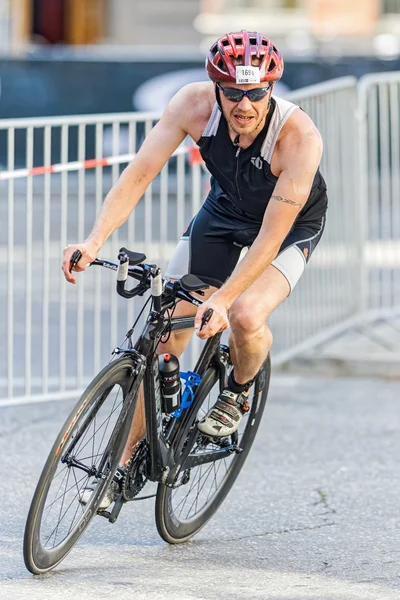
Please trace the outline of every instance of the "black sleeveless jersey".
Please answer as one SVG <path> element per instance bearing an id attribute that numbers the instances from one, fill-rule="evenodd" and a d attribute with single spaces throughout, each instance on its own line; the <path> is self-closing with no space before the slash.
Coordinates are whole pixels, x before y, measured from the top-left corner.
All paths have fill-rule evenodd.
<path id="1" fill-rule="evenodd" d="M 216 103 L 203 135 L 197 143 L 202 157 L 211 175 L 211 190 L 203 206 L 207 210 L 216 215 L 229 217 L 240 226 L 241 222 L 250 225 L 260 224 L 278 179 L 271 171 L 270 165 L 275 145 L 282 127 L 297 106 L 283 99 L 272 97 L 271 107 L 264 126 L 251 145 L 244 150 L 234 145 L 229 136 L 228 124 Z M 308 200 L 296 219 L 297 224 L 304 224 L 320 222 L 326 211 L 327 203 L 326 184 L 319 170 L 316 174 Z"/>

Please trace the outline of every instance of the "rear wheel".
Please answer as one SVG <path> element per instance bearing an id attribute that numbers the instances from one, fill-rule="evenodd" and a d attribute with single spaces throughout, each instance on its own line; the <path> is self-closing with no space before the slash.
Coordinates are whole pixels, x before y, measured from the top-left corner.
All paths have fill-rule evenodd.
<path id="1" fill-rule="evenodd" d="M 267 398 L 270 375 L 270 361 L 268 357 L 261 368 L 250 391 L 249 398 L 251 405 L 249 413 L 243 417 L 238 431 L 226 438 L 214 441 L 197 431 L 197 423 L 209 410 L 214 405 L 221 390 L 219 370 L 212 365 L 206 372 L 185 418 L 176 433 L 174 444 L 184 453 L 187 443 L 191 444 L 190 457 L 213 453 L 220 451 L 227 447 L 237 446 L 241 449 L 241 453 L 234 452 L 212 462 L 208 462 L 186 469 L 182 468 L 172 488 L 162 483 L 158 486 L 156 505 L 156 522 L 159 533 L 164 540 L 170 543 L 185 542 L 202 528 L 214 514 L 230 490 L 240 471 L 248 454 L 259 426 Z M 228 363 L 227 372 L 232 367 Z"/>
<path id="2" fill-rule="evenodd" d="M 53 568 L 68 554 L 85 530 L 94 516 L 118 465 L 130 427 L 135 401 L 127 405 L 123 403 L 131 392 L 134 375 L 133 363 L 129 357 L 122 357 L 106 366 L 96 377 L 88 387 L 66 421 L 57 438 L 47 460 L 38 483 L 31 505 L 27 520 L 24 539 L 24 559 L 28 570 L 35 574 L 43 573 Z M 99 482 L 88 503 L 84 505 L 80 503 L 81 490 L 94 478 Z"/>

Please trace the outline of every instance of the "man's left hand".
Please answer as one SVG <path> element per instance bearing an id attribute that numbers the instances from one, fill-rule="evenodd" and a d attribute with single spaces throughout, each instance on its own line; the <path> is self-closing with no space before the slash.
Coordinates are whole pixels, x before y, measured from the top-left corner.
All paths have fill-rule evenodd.
<path id="1" fill-rule="evenodd" d="M 224 302 L 214 294 L 198 308 L 195 320 L 195 329 L 199 338 L 204 339 L 211 337 L 217 333 L 226 330 L 229 326 L 228 313 Z M 200 330 L 203 315 L 209 308 L 213 311 L 211 318 L 205 326 Z"/>

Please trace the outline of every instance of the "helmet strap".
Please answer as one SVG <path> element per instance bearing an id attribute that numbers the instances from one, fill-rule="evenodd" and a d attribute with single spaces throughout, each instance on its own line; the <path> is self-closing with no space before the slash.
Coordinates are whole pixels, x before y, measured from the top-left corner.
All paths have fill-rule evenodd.
<path id="1" fill-rule="evenodd" d="M 215 92 L 216 100 L 220 110 L 221 110 L 222 113 L 222 108 L 220 96 L 220 91 L 218 87 L 216 85 L 215 87 Z"/>

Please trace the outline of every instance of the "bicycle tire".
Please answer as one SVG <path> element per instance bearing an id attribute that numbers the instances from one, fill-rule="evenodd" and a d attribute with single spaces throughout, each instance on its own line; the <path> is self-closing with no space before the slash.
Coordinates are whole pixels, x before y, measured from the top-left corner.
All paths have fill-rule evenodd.
<path id="1" fill-rule="evenodd" d="M 251 407 L 248 415 L 243 418 L 244 430 L 238 445 L 242 448 L 242 452 L 233 456 L 224 476 L 212 495 L 194 516 L 182 519 L 181 514 L 177 515 L 177 510 L 173 502 L 174 489 L 162 483 L 158 485 L 155 510 L 156 525 L 161 538 L 171 544 L 183 543 L 199 532 L 213 516 L 227 495 L 235 481 L 248 455 L 258 429 L 265 406 L 268 394 L 270 375 L 270 360 L 269 355 L 261 368 L 256 378 L 250 395 L 251 401 Z M 194 401 L 189 409 L 189 413 L 176 433 L 175 440 L 176 445 L 179 449 L 185 445 L 182 437 L 188 438 L 188 422 L 195 427 L 199 411 L 211 390 L 217 386 L 217 395 L 220 390 L 220 379 L 217 367 L 210 366 L 205 373 L 200 384 L 195 393 Z M 210 466 L 204 465 L 210 470 L 223 462 L 219 460 Z M 190 479 L 187 484 L 180 485 L 181 489 L 189 485 Z M 201 470 L 203 466 L 193 468 Z M 194 486 L 193 480 L 190 486 Z M 202 411 L 207 412 L 208 408 Z M 199 433 L 199 437 L 204 437 Z"/>
<path id="2" fill-rule="evenodd" d="M 24 561 L 28 570 L 34 574 L 41 574 L 50 570 L 60 563 L 72 549 L 86 529 L 97 512 L 98 507 L 117 468 L 130 428 L 130 423 L 136 403 L 135 397 L 130 405 L 125 406 L 125 399 L 132 388 L 134 374 L 132 358 L 124 356 L 110 363 L 98 374 L 85 390 L 64 424 L 51 450 L 40 477 L 32 500 L 26 523 L 23 546 Z M 97 460 L 99 465 L 106 461 L 103 476 L 87 505 L 80 504 L 78 497 L 80 490 L 91 477 L 86 472 L 84 484 L 77 480 L 75 470 L 81 473 L 82 469 L 67 464 L 65 460 L 85 460 L 89 463 L 89 458 Z M 66 526 L 66 521 L 60 526 L 72 503 L 66 509 L 62 515 L 64 499 L 68 498 L 66 505 L 74 493 L 77 506 L 73 519 L 81 507 L 76 521 L 71 524 L 66 536 L 55 546 L 59 525 L 61 530 Z M 46 547 L 42 541 L 42 537 L 47 535 L 44 530 L 55 503 L 61 499 L 60 520 L 47 539 L 48 543 L 54 535 L 54 547 Z M 122 391 L 121 398 L 114 400 L 113 408 L 107 424 L 101 422 L 107 401 L 112 402 L 114 387 L 119 387 Z M 46 509 L 45 506 L 54 480 L 60 477 L 55 486 L 59 486 L 54 502 Z M 94 440 L 101 427 L 105 427 L 98 449 Z M 68 488 L 72 470 L 77 489 Z M 78 452 L 88 453 L 90 443 L 94 454 L 90 457 L 82 457 Z M 90 433 L 93 427 L 93 438 L 84 444 L 86 432 Z M 56 497 L 60 492 L 65 480 L 65 496 Z M 111 422 L 111 433 L 105 440 L 107 429 Z M 74 456 L 68 455 L 68 448 L 73 448 Z M 104 452 L 100 449 L 104 440 L 105 445 Z M 56 473 L 61 464 L 60 472 Z M 116 443 L 109 440 L 118 440 Z"/>

